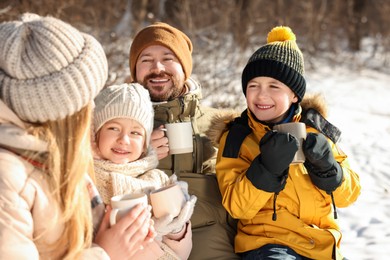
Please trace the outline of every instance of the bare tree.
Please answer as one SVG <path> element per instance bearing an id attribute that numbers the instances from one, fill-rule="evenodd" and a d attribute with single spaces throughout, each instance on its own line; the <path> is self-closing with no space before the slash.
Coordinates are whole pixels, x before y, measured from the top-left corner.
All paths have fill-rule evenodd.
<path id="1" fill-rule="evenodd" d="M 361 23 L 363 15 L 363 11 L 365 6 L 365 0 L 349 0 L 347 1 L 348 7 L 347 13 L 348 15 L 348 21 L 349 21 L 347 29 L 348 37 L 348 41 L 350 50 L 354 51 L 358 51 L 360 50 L 360 46 L 362 35 L 362 29 L 361 27 L 362 23 Z"/>

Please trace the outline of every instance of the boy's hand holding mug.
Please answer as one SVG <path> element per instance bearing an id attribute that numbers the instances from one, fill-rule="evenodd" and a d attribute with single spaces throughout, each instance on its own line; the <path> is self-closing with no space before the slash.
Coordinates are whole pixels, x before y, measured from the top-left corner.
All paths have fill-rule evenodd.
<path id="1" fill-rule="evenodd" d="M 283 133 L 271 130 L 263 136 L 259 143 L 260 151 L 259 156 L 255 158 L 247 171 L 247 176 L 256 187 L 265 191 L 278 193 L 284 188 L 289 167 L 298 149 L 299 144 L 297 139 L 289 133 Z"/>
<path id="2" fill-rule="evenodd" d="M 317 133 L 308 133 L 306 139 L 303 143 L 303 150 L 306 158 L 306 162 L 304 164 L 312 181 L 314 185 L 328 193 L 330 193 L 336 189 L 341 184 L 343 177 L 343 173 L 341 167 L 334 157 L 330 146 L 326 138 L 323 134 Z"/>

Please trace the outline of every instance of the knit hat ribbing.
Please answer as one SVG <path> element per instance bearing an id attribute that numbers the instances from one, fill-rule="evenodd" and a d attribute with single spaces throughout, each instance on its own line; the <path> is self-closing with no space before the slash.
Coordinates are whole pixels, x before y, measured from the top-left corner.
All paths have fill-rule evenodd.
<path id="1" fill-rule="evenodd" d="M 136 74 L 136 63 L 142 51 L 146 48 L 153 45 L 162 45 L 170 49 L 176 56 L 182 65 L 185 76 L 185 80 L 189 78 L 192 72 L 192 54 L 193 46 L 191 40 L 184 33 L 177 29 L 165 23 L 159 22 L 158 22 L 146 27 L 139 32 L 134 38 L 131 46 L 129 58 L 130 69 L 132 80 L 135 80 Z"/>
<path id="2" fill-rule="evenodd" d="M 137 83 L 130 84 L 115 85 L 104 88 L 97 96 L 95 99 L 94 120 L 94 129 L 95 135 L 105 123 L 115 118 L 128 118 L 133 119 L 140 123 L 145 128 L 146 134 L 146 141 L 147 147 L 149 147 L 150 137 L 153 130 L 154 110 L 150 99 L 149 92 L 141 85 Z"/>
<path id="3" fill-rule="evenodd" d="M 24 13 L 19 21 L 5 22 L 0 25 L 0 72 L 0 97 L 21 119 L 33 122 L 42 122 L 61 119 L 78 111 L 92 100 L 103 87 L 106 81 L 108 72 L 106 56 L 102 47 L 95 38 L 87 34 L 82 33 L 67 23 L 53 17 L 42 17 L 35 14 Z"/>
<path id="4" fill-rule="evenodd" d="M 242 73 L 242 87 L 245 96 L 248 82 L 253 78 L 262 76 L 271 77 L 280 81 L 286 85 L 297 95 L 299 102 L 302 100 L 306 90 L 306 82 L 304 78 L 304 62 L 302 53 L 297 45 L 295 35 L 289 27 L 280 26 L 272 29 L 269 33 L 267 39 L 267 44 L 261 47 L 253 53 Z"/>

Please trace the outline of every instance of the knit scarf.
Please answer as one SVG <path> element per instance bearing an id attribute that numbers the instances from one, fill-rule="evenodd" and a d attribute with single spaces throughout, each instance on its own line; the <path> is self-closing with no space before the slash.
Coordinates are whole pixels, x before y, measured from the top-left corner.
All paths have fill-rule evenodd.
<path id="1" fill-rule="evenodd" d="M 157 155 L 153 149 L 150 148 L 146 156 L 136 161 L 124 164 L 116 164 L 109 161 L 95 158 L 94 162 L 96 185 L 101 196 L 105 204 L 110 204 L 111 197 L 124 194 L 141 192 L 148 193 L 153 190 L 163 187 L 169 182 L 169 178 L 163 171 L 156 169 L 158 162 Z"/>

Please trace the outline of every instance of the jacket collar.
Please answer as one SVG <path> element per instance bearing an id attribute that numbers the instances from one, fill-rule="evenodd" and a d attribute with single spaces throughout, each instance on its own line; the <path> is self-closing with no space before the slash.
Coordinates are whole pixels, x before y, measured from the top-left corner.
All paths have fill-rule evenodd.
<path id="1" fill-rule="evenodd" d="M 155 118 L 156 118 L 163 123 L 167 122 L 170 123 L 180 121 L 189 121 L 193 117 L 194 117 L 201 98 L 201 88 L 200 84 L 193 79 L 189 78 L 185 83 L 188 90 L 184 95 L 169 101 L 158 102 L 154 102 L 153 105 L 155 113 Z"/>
<path id="2" fill-rule="evenodd" d="M 16 149 L 27 150 L 39 152 L 43 152 L 47 151 L 47 143 L 28 133 L 26 129 L 27 129 L 28 125 L 21 120 L 1 99 L 0 102 L 0 111 L 3 111 L 0 115 L 0 145 Z"/>

